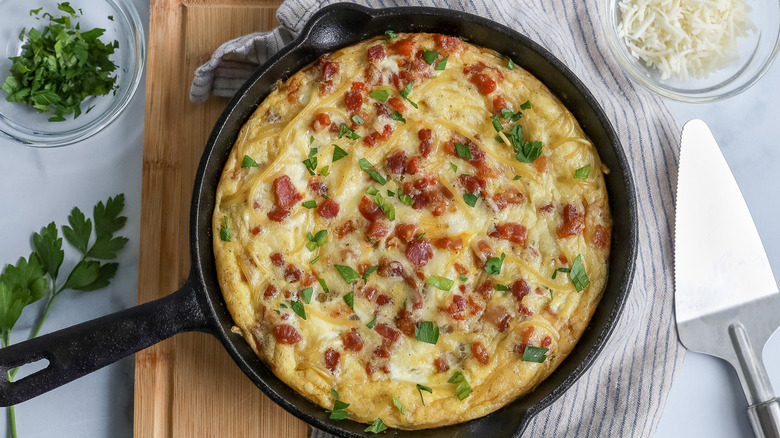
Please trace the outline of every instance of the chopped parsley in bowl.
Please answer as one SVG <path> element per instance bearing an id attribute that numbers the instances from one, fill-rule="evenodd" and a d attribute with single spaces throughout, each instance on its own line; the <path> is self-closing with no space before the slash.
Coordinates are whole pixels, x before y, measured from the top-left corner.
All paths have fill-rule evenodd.
<path id="1" fill-rule="evenodd" d="M 0 51 L 0 134 L 30 146 L 43 147 L 63 146 L 82 140 L 98 132 L 113 121 L 127 105 L 136 91 L 142 75 L 145 55 L 145 38 L 139 16 L 129 0 L 107 0 L 99 2 L 59 2 L 45 1 L 33 3 L 18 1 L 0 2 L 0 39 L 6 42 L 5 52 Z"/>

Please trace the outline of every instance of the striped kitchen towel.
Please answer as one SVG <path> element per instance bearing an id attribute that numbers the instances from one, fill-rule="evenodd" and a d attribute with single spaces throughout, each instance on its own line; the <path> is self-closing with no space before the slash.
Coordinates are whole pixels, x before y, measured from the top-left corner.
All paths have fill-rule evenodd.
<path id="1" fill-rule="evenodd" d="M 674 191 L 677 174 L 679 125 L 662 100 L 631 82 L 610 54 L 599 20 L 601 1 L 542 0 L 519 3 L 513 0 L 364 0 L 357 3 L 371 7 L 414 6 L 446 7 L 480 15 L 508 26 L 538 42 L 565 63 L 591 90 L 614 124 L 631 165 L 638 190 L 639 248 L 636 273 L 626 307 L 613 335 L 594 364 L 561 398 L 535 416 L 524 434 L 529 437 L 649 437 L 655 432 L 673 380 L 683 361 L 684 350 L 677 338 L 673 318 L 672 236 L 674 212 Z M 316 10 L 335 1 L 287 0 L 278 8 L 277 17 L 282 26 L 271 32 L 251 34 L 223 44 L 208 62 L 197 70 L 191 89 L 191 100 L 202 101 L 212 95 L 231 96 L 260 64 L 293 39 Z M 323 437 L 328 435 L 315 430 L 312 437 Z"/>

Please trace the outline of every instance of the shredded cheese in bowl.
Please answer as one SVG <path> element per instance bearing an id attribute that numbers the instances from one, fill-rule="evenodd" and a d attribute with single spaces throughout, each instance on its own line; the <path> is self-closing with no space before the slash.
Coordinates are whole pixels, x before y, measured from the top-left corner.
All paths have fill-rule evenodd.
<path id="1" fill-rule="evenodd" d="M 703 78 L 735 61 L 738 57 L 737 39 L 756 29 L 749 17 L 750 8 L 744 0 L 622 0 L 619 4 L 621 20 L 617 28 L 618 36 L 624 40 L 631 53 L 650 67 L 658 69 L 663 80 L 671 78 L 685 80 L 690 77 Z"/>

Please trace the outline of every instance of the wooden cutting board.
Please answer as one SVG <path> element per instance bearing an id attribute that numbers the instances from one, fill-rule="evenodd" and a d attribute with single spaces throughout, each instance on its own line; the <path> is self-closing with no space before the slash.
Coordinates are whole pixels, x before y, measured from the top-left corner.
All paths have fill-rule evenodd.
<path id="1" fill-rule="evenodd" d="M 146 88 L 145 130 L 143 160 L 142 205 L 138 302 L 143 303 L 165 296 L 184 284 L 190 269 L 188 232 L 191 193 L 199 159 L 213 125 L 227 103 L 227 98 L 213 98 L 202 104 L 191 103 L 187 95 L 196 67 L 208 60 L 212 52 L 223 42 L 247 33 L 269 30 L 276 26 L 275 12 L 281 0 L 151 0 Z M 286 412 L 271 401 L 241 372 L 216 339 L 207 334 L 189 333 L 180 335 L 136 354 L 134 429 L 135 437 L 151 438 L 184 437 L 305 437 L 308 433 L 307 425 Z"/>

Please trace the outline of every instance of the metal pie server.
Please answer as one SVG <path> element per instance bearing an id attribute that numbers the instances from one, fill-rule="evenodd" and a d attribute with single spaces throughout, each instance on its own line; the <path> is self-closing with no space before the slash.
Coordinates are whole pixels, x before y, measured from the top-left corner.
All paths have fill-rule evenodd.
<path id="1" fill-rule="evenodd" d="M 762 348 L 780 323 L 780 293 L 755 225 L 735 180 L 708 126 L 702 120 L 691 120 L 683 127 L 676 206 L 675 245 L 675 311 L 679 337 L 684 346 L 690 350 L 715 356 L 728 361 L 736 370 L 748 403 L 748 415 L 756 437 L 780 438 L 780 399 L 775 396 L 762 361 Z"/>

